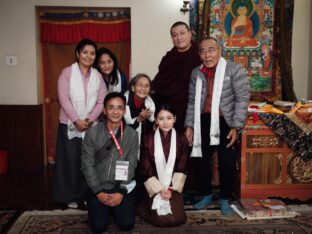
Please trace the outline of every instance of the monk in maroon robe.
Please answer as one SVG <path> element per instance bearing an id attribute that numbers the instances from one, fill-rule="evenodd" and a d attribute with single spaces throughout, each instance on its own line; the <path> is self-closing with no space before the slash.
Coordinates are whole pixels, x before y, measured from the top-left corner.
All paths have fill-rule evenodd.
<path id="1" fill-rule="evenodd" d="M 184 132 L 184 123 L 187 104 L 188 92 L 188 88 L 192 69 L 201 64 L 198 52 L 198 46 L 194 43 L 191 42 L 191 32 L 187 24 L 183 22 L 177 22 L 172 25 L 170 32 L 174 46 L 162 59 L 159 66 L 159 70 L 152 83 L 153 96 L 156 106 L 158 106 L 162 103 L 168 103 L 173 107 L 177 115 L 177 121 L 174 128 L 180 133 Z"/>

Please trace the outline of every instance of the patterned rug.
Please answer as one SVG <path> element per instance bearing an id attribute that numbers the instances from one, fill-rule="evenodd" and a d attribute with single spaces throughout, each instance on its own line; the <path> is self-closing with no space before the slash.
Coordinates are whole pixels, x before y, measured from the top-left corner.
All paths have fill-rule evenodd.
<path id="1" fill-rule="evenodd" d="M 263 220 L 248 221 L 241 219 L 238 215 L 224 216 L 217 210 L 187 211 L 188 220 L 186 224 L 175 228 L 156 228 L 143 221 L 140 217 L 136 217 L 136 226 L 130 233 L 208 233 L 294 233 L 312 233 L 312 207 L 305 205 L 299 206 L 288 206 L 292 209 L 298 211 L 301 215 L 295 218 L 289 219 Z M 88 226 L 87 215 L 87 211 L 75 210 L 56 210 L 52 211 L 27 211 L 22 214 L 10 230 L 8 234 L 49 233 L 62 233 L 66 234 L 71 233 L 92 233 Z M 117 233 L 121 231 L 112 222 L 106 233 Z"/>
<path id="2" fill-rule="evenodd" d="M 18 210 L 0 210 L 0 233 L 5 233 L 8 229 L 13 223 L 16 219 L 20 213 Z"/>

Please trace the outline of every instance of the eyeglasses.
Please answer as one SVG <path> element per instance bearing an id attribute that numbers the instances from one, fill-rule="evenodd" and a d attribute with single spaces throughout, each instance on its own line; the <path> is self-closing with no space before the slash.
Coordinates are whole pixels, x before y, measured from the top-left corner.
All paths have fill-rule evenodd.
<path id="1" fill-rule="evenodd" d="M 114 111 L 112 110 L 120 111 L 124 111 L 125 107 L 123 106 L 108 106 L 104 108 L 107 109 L 109 111 Z"/>
<path id="2" fill-rule="evenodd" d="M 205 49 L 201 49 L 200 52 L 200 54 L 208 54 L 206 53 L 211 54 L 212 54 L 216 52 L 218 49 L 219 48 L 213 47 L 211 48 Z"/>

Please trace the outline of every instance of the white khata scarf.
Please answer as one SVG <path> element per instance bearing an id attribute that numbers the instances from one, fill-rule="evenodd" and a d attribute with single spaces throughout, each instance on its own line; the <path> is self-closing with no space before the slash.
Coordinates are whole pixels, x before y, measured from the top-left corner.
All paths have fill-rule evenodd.
<path id="1" fill-rule="evenodd" d="M 219 145 L 220 141 L 219 112 L 219 108 L 222 89 L 224 78 L 226 66 L 226 60 L 222 57 L 220 57 L 216 70 L 214 81 L 214 84 L 212 98 L 211 114 L 210 133 L 210 145 Z M 198 76 L 196 81 L 195 100 L 194 123 L 194 131 L 193 146 L 191 154 L 191 157 L 202 157 L 201 142 L 201 123 L 200 119 L 201 111 L 201 102 L 202 80 Z"/>
<path id="2" fill-rule="evenodd" d="M 152 111 L 152 115 L 147 119 L 152 122 L 156 119 L 154 118 L 155 108 L 156 110 L 155 105 L 151 97 L 148 95 L 145 99 L 144 106 L 147 108 L 151 111 Z M 124 117 L 126 124 L 134 124 L 137 117 L 133 118 L 132 119 L 129 105 L 126 105 L 126 112 L 124 116 Z M 137 126 L 136 130 L 138 133 L 139 144 L 140 146 L 141 138 L 142 124 L 140 121 L 138 128 Z M 129 97 L 129 91 L 126 91 L 124 95 L 126 98 L 126 103 L 128 103 Z M 137 155 L 138 161 L 140 158 L 140 150 L 138 150 L 138 157 Z"/>
<path id="3" fill-rule="evenodd" d="M 96 69 L 91 68 L 91 72 L 90 77 L 87 88 L 87 98 L 85 99 L 84 89 L 83 84 L 83 78 L 80 71 L 78 63 L 74 63 L 71 67 L 71 74 L 69 88 L 69 94 L 71 102 L 79 117 L 79 119 L 85 119 L 92 110 L 96 104 L 100 81 L 100 76 Z M 67 129 L 68 139 L 72 139 L 75 137 L 83 138 L 85 133 L 86 132 L 80 132 L 70 120 L 68 120 Z"/>
<path id="4" fill-rule="evenodd" d="M 117 71 L 117 75 L 118 83 L 115 85 L 113 85 L 109 83 L 108 92 L 108 93 L 115 92 L 120 92 L 122 91 L 122 87 L 120 86 L 122 86 L 121 75 L 118 69 Z"/>
<path id="5" fill-rule="evenodd" d="M 170 147 L 169 156 L 167 162 L 165 158 L 162 144 L 160 135 L 159 128 L 157 128 L 154 138 L 154 149 L 155 161 L 157 172 L 158 178 L 160 182 L 166 191 L 168 189 L 171 183 L 176 157 L 176 132 L 174 128 L 172 128 Z M 152 210 L 157 210 L 157 215 L 163 215 L 172 214 L 171 208 L 170 201 L 166 201 L 161 198 L 160 191 L 154 198 L 152 206 Z"/>

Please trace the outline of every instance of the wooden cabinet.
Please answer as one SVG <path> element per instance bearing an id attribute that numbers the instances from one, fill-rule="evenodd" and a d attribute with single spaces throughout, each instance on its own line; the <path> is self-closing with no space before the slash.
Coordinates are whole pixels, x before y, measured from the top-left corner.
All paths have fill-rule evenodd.
<path id="1" fill-rule="evenodd" d="M 257 122 L 257 125 L 253 124 L 250 119 L 242 135 L 241 162 L 241 171 L 240 198 L 257 198 L 278 197 L 305 200 L 312 198 L 312 160 L 306 162 L 289 149 L 286 143 L 284 142 L 260 121 Z"/>

